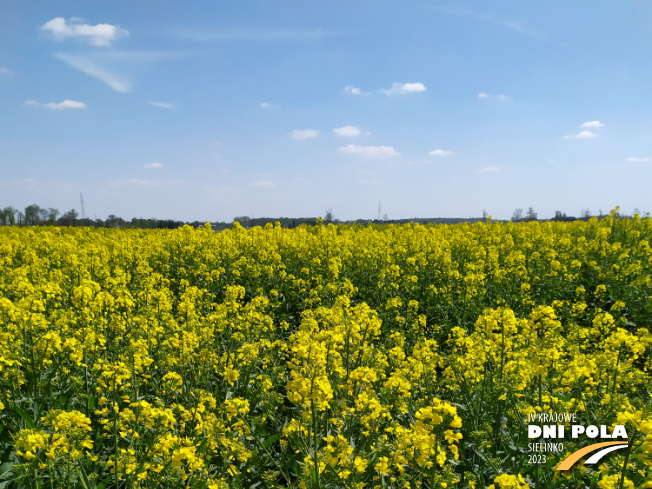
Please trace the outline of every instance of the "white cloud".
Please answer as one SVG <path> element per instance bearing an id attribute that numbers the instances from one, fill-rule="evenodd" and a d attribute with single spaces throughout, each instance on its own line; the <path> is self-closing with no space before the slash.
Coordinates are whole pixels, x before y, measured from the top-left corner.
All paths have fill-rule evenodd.
<path id="1" fill-rule="evenodd" d="M 498 170 L 498 168 L 494 166 L 488 166 L 479 171 L 482 173 L 490 173 L 497 172 Z"/>
<path id="2" fill-rule="evenodd" d="M 371 92 L 362 91 L 361 89 L 356 87 L 350 86 L 346 86 L 344 90 L 346 94 L 347 93 L 353 95 L 370 95 Z"/>
<path id="3" fill-rule="evenodd" d="M 109 72 L 95 61 L 87 57 L 67 54 L 63 53 L 59 53 L 54 56 L 86 74 L 100 80 L 116 91 L 122 93 L 127 93 L 132 91 L 130 83 L 120 76 Z"/>
<path id="4" fill-rule="evenodd" d="M 273 105 L 267 102 L 261 102 L 260 107 L 263 108 L 271 108 L 272 106 Z"/>
<path id="5" fill-rule="evenodd" d="M 30 100 L 26 102 L 25 101 L 26 105 L 34 106 L 51 110 L 83 109 L 88 107 L 82 102 L 70 100 L 67 99 L 63 101 L 58 103 L 52 102 L 46 104 L 42 104 L 33 100 Z"/>
<path id="6" fill-rule="evenodd" d="M 177 109 L 176 105 L 169 103 L 165 102 L 151 101 L 147 101 L 147 103 L 153 106 L 169 110 L 175 110 Z"/>
<path id="7" fill-rule="evenodd" d="M 626 159 L 626 162 L 635 163 L 642 163 L 651 161 L 650 158 L 646 157 L 630 157 Z"/>
<path id="8" fill-rule="evenodd" d="M 454 152 L 450 150 L 447 150 L 437 149 L 429 152 L 429 155 L 434 156 L 443 156 L 441 157 L 448 156 L 454 154 Z"/>
<path id="9" fill-rule="evenodd" d="M 163 167 L 164 166 L 162 163 L 158 162 L 151 162 L 153 163 L 148 163 L 144 165 L 144 168 L 149 169 L 158 169 Z"/>
<path id="10" fill-rule="evenodd" d="M 597 128 L 604 127 L 604 124 L 597 120 L 595 121 L 589 121 L 584 123 L 579 127 L 584 128 Z"/>
<path id="11" fill-rule="evenodd" d="M 250 182 L 249 185 L 253 187 L 264 188 L 271 188 L 277 186 L 274 182 L 266 180 L 260 180 L 258 181 Z"/>
<path id="12" fill-rule="evenodd" d="M 178 58 L 190 54 L 182 51 L 119 51 L 112 50 L 108 51 L 79 54 L 58 53 L 54 56 L 72 67 L 79 70 L 88 75 L 100 80 L 116 91 L 126 93 L 133 91 L 130 81 L 119 73 L 126 70 L 141 69 L 145 65 Z"/>
<path id="13" fill-rule="evenodd" d="M 357 136 L 361 134 L 360 128 L 353 126 L 349 125 L 338 128 L 334 128 L 333 131 L 336 135 L 343 137 L 353 137 Z"/>
<path id="14" fill-rule="evenodd" d="M 365 146 L 351 144 L 339 148 L 338 151 L 350 154 L 356 154 L 366 158 L 375 159 L 384 159 L 402 155 L 392 147 L 384 146 Z"/>
<path id="15" fill-rule="evenodd" d="M 8 68 L 0 66 L 0 75 L 10 75 L 14 73 L 14 71 Z"/>
<path id="16" fill-rule="evenodd" d="M 290 135 L 292 139 L 299 140 L 303 140 L 318 137 L 318 131 L 311 129 L 307 129 L 303 130 L 295 130 L 291 131 Z"/>
<path id="17" fill-rule="evenodd" d="M 485 93 L 486 92 L 482 92 L 477 95 L 477 98 L 484 99 L 493 99 L 501 101 L 508 101 L 512 99 L 512 97 L 504 94 L 492 95 Z"/>
<path id="18" fill-rule="evenodd" d="M 81 24 L 80 19 L 72 18 L 69 23 L 62 17 L 57 17 L 45 23 L 40 29 L 50 32 L 54 38 L 59 40 L 71 37 L 84 39 L 94 46 L 110 46 L 112 42 L 129 35 L 129 32 L 116 25 L 106 24 L 97 24 L 93 26 L 86 24 Z"/>
<path id="19" fill-rule="evenodd" d="M 564 139 L 587 139 L 596 138 L 597 136 L 598 135 L 588 130 L 584 130 L 577 134 L 564 136 Z"/>
<path id="20" fill-rule="evenodd" d="M 385 93 L 386 95 L 403 94 L 417 92 L 422 92 L 426 91 L 426 86 L 420 82 L 412 83 L 401 83 L 395 82 L 390 89 L 384 89 L 378 90 L 382 93 Z"/>

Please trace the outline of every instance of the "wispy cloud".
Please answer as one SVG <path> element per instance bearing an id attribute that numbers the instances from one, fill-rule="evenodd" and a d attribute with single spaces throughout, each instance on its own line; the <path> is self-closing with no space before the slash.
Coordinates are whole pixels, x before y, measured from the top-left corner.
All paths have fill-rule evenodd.
<path id="1" fill-rule="evenodd" d="M 112 42 L 129 35 L 128 31 L 116 25 L 106 24 L 102 24 L 90 25 L 81 23 L 81 19 L 73 18 L 68 21 L 62 17 L 57 17 L 45 23 L 41 28 L 41 30 L 51 33 L 54 38 L 60 40 L 67 38 L 77 38 L 82 39 L 94 46 L 110 46 Z"/>
<path id="2" fill-rule="evenodd" d="M 480 173 L 491 173 L 499 171 L 499 170 L 497 167 L 493 166 L 489 166 L 482 168 L 480 171 Z"/>
<path id="3" fill-rule="evenodd" d="M 67 99 L 59 103 L 52 102 L 43 104 L 33 100 L 26 101 L 25 104 L 31 106 L 43 108 L 51 110 L 83 109 L 88 107 L 85 103 L 77 101 Z"/>
<path id="4" fill-rule="evenodd" d="M 31 189 L 35 188 L 37 184 L 42 183 L 33 178 L 25 178 L 27 179 L 6 180 L 0 181 L 0 187 L 13 187 L 18 186 L 25 187 Z"/>
<path id="5" fill-rule="evenodd" d="M 290 41 L 319 39 L 325 37 L 338 35 L 338 33 L 326 30 L 320 27 L 312 30 L 302 30 L 284 29 L 270 30 L 242 28 L 244 29 L 210 29 L 206 30 L 198 29 L 176 29 L 172 31 L 172 35 L 184 40 L 194 42 L 235 41 Z"/>
<path id="6" fill-rule="evenodd" d="M 454 154 L 454 152 L 450 150 L 437 149 L 432 151 L 431 152 L 430 150 L 429 155 L 434 156 L 438 156 L 443 157 L 448 156 Z"/>
<path id="7" fill-rule="evenodd" d="M 394 82 L 391 88 L 387 89 L 382 89 L 378 91 L 387 95 L 403 94 L 419 92 L 423 92 L 427 90 L 426 86 L 422 83 L 418 82 L 414 83 L 404 83 Z"/>
<path id="8" fill-rule="evenodd" d="M 352 86 L 346 86 L 344 89 L 345 93 L 353 95 L 369 95 L 372 93 L 367 91 L 363 91 L 359 88 Z"/>
<path id="9" fill-rule="evenodd" d="M 147 103 L 153 106 L 169 110 L 175 110 L 177 109 L 176 105 L 169 103 L 165 102 L 151 101 L 147 101 Z"/>
<path id="10" fill-rule="evenodd" d="M 268 180 L 261 180 L 257 181 L 251 182 L 248 184 L 253 187 L 262 188 L 272 188 L 276 186 L 276 183 L 273 182 Z"/>
<path id="11" fill-rule="evenodd" d="M 333 131 L 336 135 L 343 137 L 353 137 L 357 136 L 361 134 L 360 128 L 353 126 L 349 125 L 338 128 L 334 128 Z"/>
<path id="12" fill-rule="evenodd" d="M 261 102 L 260 105 L 260 107 L 264 109 L 267 108 L 271 108 L 274 106 L 271 103 L 267 102 Z"/>
<path id="13" fill-rule="evenodd" d="M 385 159 L 402 155 L 392 147 L 384 146 L 365 146 L 350 144 L 340 148 L 337 150 L 343 153 L 360 155 L 360 156 L 371 159 Z"/>
<path id="14" fill-rule="evenodd" d="M 477 11 L 462 7 L 442 6 L 433 6 L 432 8 L 441 12 L 459 17 L 465 17 L 500 26 L 526 36 L 545 41 L 544 37 L 539 33 L 529 27 L 523 21 L 505 20 L 497 17 L 491 14 L 482 13 Z"/>
<path id="15" fill-rule="evenodd" d="M 0 66 L 0 75 L 9 75 L 14 74 L 14 71 L 8 68 Z"/>
<path id="16" fill-rule="evenodd" d="M 158 162 L 151 162 L 153 163 L 148 163 L 144 165 L 144 168 L 149 169 L 158 169 L 163 168 L 164 165 L 162 163 Z"/>
<path id="17" fill-rule="evenodd" d="M 127 186 L 150 187 L 156 187 L 170 185 L 178 185 L 184 182 L 181 180 L 162 180 L 140 179 L 135 178 L 133 179 L 123 180 L 119 180 L 111 182 L 110 185 L 115 186 Z"/>
<path id="18" fill-rule="evenodd" d="M 482 99 L 492 99 L 500 101 L 508 101 L 512 99 L 512 97 L 504 94 L 492 95 L 488 94 L 484 92 L 482 92 L 477 95 L 477 98 Z"/>
<path id="19" fill-rule="evenodd" d="M 596 138 L 597 134 L 592 132 L 588 130 L 585 130 L 573 135 L 568 135 L 564 136 L 564 139 L 589 139 Z"/>
<path id="20" fill-rule="evenodd" d="M 303 130 L 295 130 L 291 131 L 290 135 L 292 139 L 299 140 L 303 140 L 318 137 L 318 131 L 313 129 L 307 129 Z"/>
<path id="21" fill-rule="evenodd" d="M 119 73 L 148 64 L 174 59 L 190 54 L 184 51 L 118 51 L 112 50 L 104 52 L 92 52 L 81 54 L 58 53 L 53 56 L 78 70 L 105 83 L 112 89 L 121 93 L 128 93 L 134 91 L 130 79 Z"/>
<path id="22" fill-rule="evenodd" d="M 579 127 L 584 128 L 599 128 L 604 127 L 604 124 L 597 120 L 593 121 L 589 121 L 584 123 Z"/>
<path id="23" fill-rule="evenodd" d="M 120 75 L 110 72 L 95 60 L 86 56 L 66 54 L 67 53 L 59 53 L 54 56 L 65 62 L 72 67 L 77 69 L 90 76 L 100 80 L 116 91 L 122 93 L 128 93 L 132 91 L 131 83 Z"/>
<path id="24" fill-rule="evenodd" d="M 626 159 L 626 162 L 635 163 L 643 163 L 651 161 L 652 160 L 648 157 L 630 157 Z"/>

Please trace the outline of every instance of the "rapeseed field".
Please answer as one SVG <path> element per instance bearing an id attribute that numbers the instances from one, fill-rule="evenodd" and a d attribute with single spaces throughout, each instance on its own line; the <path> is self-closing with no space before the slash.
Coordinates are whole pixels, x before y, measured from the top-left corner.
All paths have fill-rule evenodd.
<path id="1" fill-rule="evenodd" d="M 616 209 L 606 218 L 577 222 L 480 223 L 453 225 L 319 225 L 291 230 L 269 225 L 247 230 L 237 224 L 223 232 L 187 227 L 172 231 L 0 227 L 0 488 L 308 488 L 611 489 L 652 487 L 652 218 L 619 218 Z M 564 457 L 597 439 L 532 440 L 528 436 L 529 419 L 540 413 L 573 413 L 583 425 L 625 426 L 628 446 L 592 465 L 579 463 L 567 471 L 554 470 Z M 563 452 L 532 452 L 529 443 L 563 442 Z"/>

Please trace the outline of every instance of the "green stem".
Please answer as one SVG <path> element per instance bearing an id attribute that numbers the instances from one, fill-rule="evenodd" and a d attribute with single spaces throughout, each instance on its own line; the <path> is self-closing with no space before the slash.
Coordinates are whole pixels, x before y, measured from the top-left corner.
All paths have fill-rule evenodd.
<path id="1" fill-rule="evenodd" d="M 313 454 L 315 470 L 317 486 L 317 489 L 321 488 L 320 482 L 319 471 L 319 463 L 317 451 L 318 447 L 317 440 L 317 422 L 315 410 L 314 402 L 312 394 L 313 394 L 316 372 L 312 375 L 311 386 L 311 412 L 312 422 Z"/>
<path id="2" fill-rule="evenodd" d="M 624 485 L 626 469 L 628 464 L 628 460 L 630 455 L 630 449 L 628 449 L 623 465 L 621 472 L 620 477 L 618 488 L 619 489 L 623 489 Z"/>

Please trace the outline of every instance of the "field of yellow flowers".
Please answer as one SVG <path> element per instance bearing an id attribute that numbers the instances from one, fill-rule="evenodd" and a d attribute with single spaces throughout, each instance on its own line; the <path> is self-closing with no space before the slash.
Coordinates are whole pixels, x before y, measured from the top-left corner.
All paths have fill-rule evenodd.
<path id="1" fill-rule="evenodd" d="M 0 227 L 0 489 L 27 488 L 456 488 L 463 489 L 652 488 L 652 219 L 619 218 L 614 210 L 609 217 L 581 222 L 480 223 L 455 225 L 305 226 L 292 230 L 270 225 L 246 230 L 237 224 L 221 233 L 188 227 L 171 231 Z M 626 425 L 630 445 L 593 466 L 580 464 L 566 473 L 554 470 L 564 455 L 548 453 L 545 462 L 533 463 L 528 453 L 527 415 L 542 412 L 575 413 L 586 425 Z M 578 440 L 566 440 L 566 454 L 580 448 Z"/>

